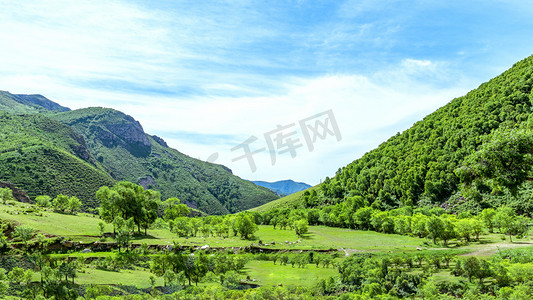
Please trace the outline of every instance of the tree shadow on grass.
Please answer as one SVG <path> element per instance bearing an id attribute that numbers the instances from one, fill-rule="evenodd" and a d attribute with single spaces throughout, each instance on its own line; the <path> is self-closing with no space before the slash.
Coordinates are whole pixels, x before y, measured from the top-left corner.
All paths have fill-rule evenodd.
<path id="1" fill-rule="evenodd" d="M 307 233 L 302 235 L 299 237 L 301 239 L 310 241 L 315 240 L 315 234 L 311 233 Z"/>
<path id="2" fill-rule="evenodd" d="M 146 239 L 156 240 L 160 238 L 158 238 L 154 236 L 149 234 L 147 235 L 136 235 L 131 239 L 134 241 L 136 241 Z"/>

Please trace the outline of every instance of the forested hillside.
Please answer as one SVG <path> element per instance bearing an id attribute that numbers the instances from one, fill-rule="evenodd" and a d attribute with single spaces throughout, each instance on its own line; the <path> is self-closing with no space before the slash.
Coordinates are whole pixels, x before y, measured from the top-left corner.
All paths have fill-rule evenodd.
<path id="1" fill-rule="evenodd" d="M 515 64 L 512 68 L 462 97 L 454 99 L 449 103 L 415 124 L 407 130 L 392 137 L 377 148 L 367 153 L 361 158 L 338 170 L 335 177 L 326 179 L 316 193 L 307 193 L 298 200 L 302 206 L 314 207 L 343 202 L 347 197 L 360 196 L 370 205 L 383 209 L 388 209 L 404 205 L 427 205 L 447 203 L 451 205 L 466 203 L 471 206 L 490 206 L 490 203 L 468 203 L 468 197 L 464 199 L 456 194 L 460 186 L 460 181 L 455 172 L 463 163 L 465 157 L 476 151 L 482 143 L 490 139 L 489 134 L 496 130 L 507 130 L 515 128 L 533 128 L 532 104 L 533 98 L 531 91 L 533 83 L 533 56 Z M 499 195 L 504 195 L 505 190 L 488 190 L 481 202 Z"/>
<path id="2" fill-rule="evenodd" d="M 60 194 L 75 195 L 85 200 L 85 207 L 94 207 L 98 204 L 93 201 L 95 193 L 101 185 L 112 185 L 114 181 L 105 171 L 104 167 L 91 156 L 83 138 L 69 127 L 43 116 L 37 114 L 29 115 L 14 115 L 0 111 L 0 180 L 10 182 L 26 191 L 31 198 L 40 195 L 55 195 Z"/>
<path id="3" fill-rule="evenodd" d="M 145 133 L 140 123 L 131 117 L 113 109 L 91 108 L 72 111 L 39 95 L 16 95 L 0 91 L 0 134 L 2 138 L 0 144 L 0 180 L 9 182 L 26 191 L 31 198 L 43 194 L 54 197 L 61 193 L 78 197 L 83 200 L 85 208 L 94 208 L 98 206 L 95 196 L 96 189 L 104 185 L 113 185 L 114 181 L 127 180 L 160 191 L 164 199 L 171 197 L 178 197 L 190 206 L 211 214 L 223 214 L 236 212 L 254 207 L 278 198 L 273 192 L 233 175 L 230 170 L 222 166 L 199 161 L 168 147 L 163 139 Z"/>
<path id="4" fill-rule="evenodd" d="M 145 133 L 141 125 L 131 117 L 113 109 L 101 108 L 88 108 L 51 115 L 51 117 L 70 126 L 85 137 L 91 153 L 106 167 L 113 178 L 135 182 L 149 188 L 157 190 L 162 193 L 163 198 L 178 197 L 190 206 L 212 214 L 221 214 L 232 213 L 251 208 L 268 202 L 278 197 L 270 191 L 234 176 L 229 169 L 222 166 L 199 161 L 168 147 L 164 140 L 156 136 L 151 136 Z"/>

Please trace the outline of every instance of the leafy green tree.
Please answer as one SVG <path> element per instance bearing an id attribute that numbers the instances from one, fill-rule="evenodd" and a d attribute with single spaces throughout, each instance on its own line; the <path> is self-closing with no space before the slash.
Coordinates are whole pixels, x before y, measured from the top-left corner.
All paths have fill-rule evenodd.
<path id="1" fill-rule="evenodd" d="M 509 235 L 510 242 L 512 242 L 512 236 L 515 223 L 516 215 L 515 211 L 511 208 L 506 206 L 502 206 L 497 209 L 494 218 L 495 222 L 500 229 L 500 233 Z"/>
<path id="2" fill-rule="evenodd" d="M 27 247 L 27 242 L 33 237 L 35 230 L 33 227 L 26 225 L 20 225 L 22 226 L 17 226 L 14 231 L 14 236 L 19 237 L 24 243 Z"/>
<path id="3" fill-rule="evenodd" d="M 502 186 L 509 189 L 513 195 L 517 195 L 518 187 L 527 180 L 533 180 L 530 176 L 530 172 L 533 165 L 533 134 L 527 130 L 497 130 L 491 136 L 491 140 L 483 144 L 478 151 L 466 158 L 464 166 L 455 172 L 466 185 L 470 185 L 484 179 L 490 180 L 494 187 Z"/>
<path id="4" fill-rule="evenodd" d="M 51 197 L 46 195 L 39 195 L 41 196 L 37 196 L 35 199 L 37 205 L 43 207 L 50 207 L 51 205 Z"/>
<path id="5" fill-rule="evenodd" d="M 252 215 L 246 214 L 242 213 L 238 215 L 237 220 L 237 230 L 241 237 L 241 238 L 248 239 L 258 230 L 258 226 L 257 226 L 253 217 Z"/>
<path id="6" fill-rule="evenodd" d="M 173 225 L 173 231 L 176 232 L 179 237 L 187 237 L 192 235 L 193 229 L 189 221 L 189 218 L 185 217 L 181 217 L 177 218 L 173 221 L 171 221 Z"/>
<path id="7" fill-rule="evenodd" d="M 5 205 L 7 201 L 12 200 L 13 200 L 13 194 L 11 189 L 6 187 L 7 188 L 0 188 L 0 198 Z"/>
<path id="8" fill-rule="evenodd" d="M 364 229 L 366 230 L 370 228 L 371 224 L 371 218 L 374 211 L 373 208 L 369 207 L 364 207 L 360 208 L 354 213 L 352 217 L 355 223 L 359 229 Z"/>
<path id="9" fill-rule="evenodd" d="M 113 222 L 114 219 L 119 216 L 125 219 L 133 218 L 134 223 L 136 224 L 138 233 L 140 233 L 141 228 L 145 229 L 145 235 L 147 229 L 157 218 L 157 213 L 160 203 L 160 193 L 152 190 L 145 190 L 142 186 L 126 181 L 121 181 L 111 188 L 107 187 L 102 187 L 97 191 L 96 196 L 101 201 L 100 211 L 100 215 L 103 220 L 109 223 Z"/>
<path id="10" fill-rule="evenodd" d="M 471 221 L 468 219 L 461 219 L 456 222 L 456 229 L 459 236 L 463 238 L 465 242 L 470 242 L 471 235 L 473 234 L 473 230 Z"/>
<path id="11" fill-rule="evenodd" d="M 114 219 L 113 224 L 115 228 L 116 232 L 115 237 L 115 241 L 117 242 L 119 249 L 119 253 L 122 248 L 126 248 L 129 244 L 133 237 L 133 233 L 135 225 L 132 217 L 126 221 L 119 216 Z"/>
<path id="12" fill-rule="evenodd" d="M 412 216 L 411 221 L 411 227 L 412 233 L 416 235 L 421 238 L 426 236 L 427 235 L 426 224 L 428 217 L 425 215 L 418 213 L 416 213 Z"/>
<path id="13" fill-rule="evenodd" d="M 297 221 L 296 221 L 294 225 L 295 231 L 298 237 L 300 237 L 303 235 L 307 234 L 308 230 L 308 221 L 305 219 L 301 219 Z"/>
<path id="14" fill-rule="evenodd" d="M 82 203 L 81 202 L 77 197 L 73 196 L 69 198 L 67 207 L 70 212 L 70 213 L 75 214 L 80 208 Z"/>
<path id="15" fill-rule="evenodd" d="M 477 241 L 479 241 L 480 234 L 483 232 L 483 222 L 477 218 L 474 218 L 470 219 L 470 225 L 472 230 L 472 234 L 475 236 Z"/>
<path id="16" fill-rule="evenodd" d="M 204 237 L 209 237 L 211 235 L 212 231 L 211 225 L 205 219 L 200 228 L 200 231 Z"/>
<path id="17" fill-rule="evenodd" d="M 484 209 L 479 215 L 485 226 L 488 229 L 490 233 L 493 233 L 494 223 L 495 222 L 494 218 L 496 214 L 496 211 L 492 208 L 486 208 L 488 209 Z"/>
<path id="18" fill-rule="evenodd" d="M 478 258 L 474 256 L 470 256 L 464 261 L 463 268 L 464 273 L 468 278 L 470 282 L 472 282 L 472 278 L 478 277 L 481 272 L 481 266 L 480 262 Z"/>
<path id="19" fill-rule="evenodd" d="M 105 223 L 101 222 L 99 222 L 98 225 L 98 229 L 100 233 L 100 235 L 103 239 L 105 232 Z"/>
<path id="20" fill-rule="evenodd" d="M 61 194 L 58 194 L 54 199 L 52 203 L 53 208 L 57 211 L 61 212 L 65 212 L 68 208 L 69 202 L 69 197 L 65 195 Z"/>
<path id="21" fill-rule="evenodd" d="M 444 231 L 444 224 L 441 218 L 440 218 L 436 216 L 432 216 L 427 219 L 426 226 L 426 231 L 427 231 L 430 238 L 432 238 L 434 244 L 436 244 L 437 239 L 441 237 Z"/>
<path id="22" fill-rule="evenodd" d="M 10 282 L 17 284 L 20 284 L 25 281 L 25 270 L 22 268 L 18 267 L 14 267 L 7 275 Z"/>
<path id="23" fill-rule="evenodd" d="M 163 202 L 164 212 L 164 216 L 163 218 L 168 221 L 169 220 L 173 220 L 179 217 L 189 216 L 190 212 L 189 208 L 184 204 L 180 204 L 180 200 L 177 198 L 170 198 Z"/>
<path id="24" fill-rule="evenodd" d="M 444 245 L 447 246 L 448 241 L 456 237 L 455 220 L 455 216 L 453 216 L 443 217 L 447 215 L 442 215 L 444 216 L 441 216 L 443 227 L 440 237 L 443 241 Z"/>
<path id="25" fill-rule="evenodd" d="M 198 218 L 191 218 L 190 220 L 190 224 L 192 229 L 193 235 L 194 236 L 196 237 L 202 223 L 200 219 Z"/>

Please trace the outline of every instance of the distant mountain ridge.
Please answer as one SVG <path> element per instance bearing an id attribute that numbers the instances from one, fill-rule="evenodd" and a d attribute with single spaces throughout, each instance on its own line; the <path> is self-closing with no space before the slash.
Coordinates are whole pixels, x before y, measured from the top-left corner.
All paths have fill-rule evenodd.
<path id="1" fill-rule="evenodd" d="M 32 95 L 22 94 L 12 94 L 8 92 L 4 91 L 0 91 L 0 109 L 9 113 L 19 114 L 24 113 L 50 112 L 61 112 L 70 111 L 70 109 L 62 106 L 52 101 L 41 95 L 36 94 Z"/>
<path id="2" fill-rule="evenodd" d="M 307 189 L 311 187 L 311 185 L 301 182 L 296 182 L 292 180 L 284 180 L 280 181 L 273 182 L 259 181 L 251 181 L 257 185 L 267 188 L 281 196 L 285 196 Z"/>
<path id="3" fill-rule="evenodd" d="M 222 214 L 233 213 L 252 208 L 278 198 L 276 194 L 265 188 L 257 186 L 232 174 L 228 168 L 194 159 L 169 147 L 162 138 L 146 134 L 140 123 L 130 116 L 114 109 L 97 107 L 81 109 L 73 111 L 39 95 L 16 95 L 5 92 L 0 92 L 0 157 L 0 180 L 10 182 L 27 192 L 31 198 L 44 193 L 53 197 L 60 193 L 78 196 L 84 203 L 85 208 L 95 208 L 98 204 L 94 198 L 95 191 L 102 185 L 111 185 L 118 180 L 127 180 L 161 192 L 163 198 L 177 197 L 189 206 L 211 214 Z"/>

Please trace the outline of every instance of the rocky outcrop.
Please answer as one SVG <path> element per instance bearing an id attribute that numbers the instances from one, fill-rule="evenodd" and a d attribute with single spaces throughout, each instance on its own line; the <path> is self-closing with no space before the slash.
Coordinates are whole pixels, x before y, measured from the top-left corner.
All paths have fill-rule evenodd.
<path id="1" fill-rule="evenodd" d="M 26 203 L 32 203 L 31 199 L 27 196 L 26 192 L 22 190 L 17 188 L 12 184 L 8 182 L 6 182 L 0 181 L 0 188 L 6 188 L 6 187 L 11 189 L 13 194 L 13 197 L 18 201 Z"/>
<path id="2" fill-rule="evenodd" d="M 155 135 L 150 136 L 159 144 L 165 147 L 169 147 L 168 146 L 165 140 L 162 138 Z"/>
<path id="3" fill-rule="evenodd" d="M 145 189 L 152 189 L 155 185 L 156 183 L 153 177 L 149 175 L 145 176 L 147 177 L 141 178 L 139 180 L 139 185 L 140 185 Z"/>
<path id="4" fill-rule="evenodd" d="M 125 115 L 124 118 L 124 122 L 107 124 L 103 127 L 99 126 L 91 126 L 91 132 L 107 147 L 121 146 L 128 150 L 132 155 L 139 157 L 147 157 L 151 152 L 151 143 L 139 122 L 135 120 L 130 116 Z"/>

